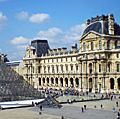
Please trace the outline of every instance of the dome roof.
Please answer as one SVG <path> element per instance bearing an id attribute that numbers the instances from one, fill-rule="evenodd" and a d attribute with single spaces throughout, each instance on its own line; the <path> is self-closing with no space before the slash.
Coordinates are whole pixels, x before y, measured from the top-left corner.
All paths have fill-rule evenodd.
<path id="1" fill-rule="evenodd" d="M 102 34 L 109 35 L 109 23 L 108 16 L 102 16 L 102 18 L 100 17 L 97 16 L 96 18 L 92 18 L 92 20 L 88 20 L 87 22 L 89 23 L 87 23 L 88 25 L 84 31 L 83 34 L 84 35 L 91 31 L 98 32 L 96 33 Z M 120 26 L 116 23 L 114 23 L 114 35 L 120 35 Z M 106 18 L 104 19 L 103 20 L 104 17 Z"/>

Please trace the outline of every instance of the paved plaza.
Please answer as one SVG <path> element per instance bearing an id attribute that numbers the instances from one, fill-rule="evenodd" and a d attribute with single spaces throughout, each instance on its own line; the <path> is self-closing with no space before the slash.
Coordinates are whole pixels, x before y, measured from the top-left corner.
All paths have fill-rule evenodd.
<path id="1" fill-rule="evenodd" d="M 61 119 L 61 116 L 64 116 L 64 119 L 116 119 L 117 115 L 117 111 L 118 111 L 120 107 L 120 101 L 117 97 L 117 99 L 109 100 L 94 101 L 86 102 L 80 102 L 69 104 L 64 104 L 62 108 L 43 108 L 42 114 L 40 115 L 39 116 L 39 111 L 40 111 L 38 107 L 34 107 L 22 108 L 17 109 L 1 110 L 0 113 L 0 118 L 3 119 Z M 81 107 L 85 105 L 87 105 L 87 110 L 86 110 L 83 112 L 81 112 Z M 114 106 L 116 111 L 115 113 L 112 111 L 113 106 Z M 118 101 L 119 105 L 117 108 L 116 106 L 116 101 Z M 102 110 L 101 108 L 101 103 L 103 106 Z M 96 109 L 95 107 L 96 105 Z"/>

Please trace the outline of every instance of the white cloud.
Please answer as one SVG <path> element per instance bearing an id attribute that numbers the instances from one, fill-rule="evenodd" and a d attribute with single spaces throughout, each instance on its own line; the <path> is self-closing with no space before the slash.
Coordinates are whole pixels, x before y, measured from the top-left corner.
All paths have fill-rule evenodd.
<path id="1" fill-rule="evenodd" d="M 71 41 L 71 40 L 75 42 L 75 41 L 79 41 L 82 34 L 86 26 L 85 24 L 81 24 L 82 25 L 80 25 L 80 24 L 76 25 L 72 27 L 71 28 L 68 32 L 69 33 L 66 33 L 65 37 L 63 38 L 69 42 Z"/>
<path id="2" fill-rule="evenodd" d="M 32 14 L 34 15 L 30 16 L 29 21 L 33 23 L 39 23 L 37 24 L 42 23 L 48 20 L 50 17 L 48 14 L 40 13 L 36 14 Z"/>
<path id="3" fill-rule="evenodd" d="M 27 20 L 29 17 L 28 13 L 24 11 L 21 12 L 17 14 L 17 18 L 20 20 Z"/>
<path id="4" fill-rule="evenodd" d="M 4 24 L 7 20 L 7 16 L 5 16 L 1 11 L 0 14 L 0 26 Z"/>
<path id="5" fill-rule="evenodd" d="M 28 44 L 24 44 L 22 45 L 17 45 L 17 49 L 20 50 L 25 50 L 27 48 Z"/>
<path id="6" fill-rule="evenodd" d="M 36 37 L 29 39 L 30 38 L 26 38 L 22 36 L 16 37 L 11 40 L 11 44 L 15 45 L 15 46 L 17 50 L 15 51 L 20 52 L 25 52 L 25 48 L 28 46 L 30 41 L 34 39 L 34 40 L 36 39 L 40 39 L 42 40 L 47 39 L 51 48 L 66 47 L 68 47 L 69 45 L 69 47 L 74 44 L 77 43 L 79 44 L 79 41 L 82 34 L 85 28 L 85 24 L 80 24 L 82 25 L 77 24 L 79 25 L 76 25 L 70 28 L 69 30 L 65 31 L 61 30 L 60 28 L 54 27 L 50 28 L 46 30 L 43 30 L 39 31 L 37 35 L 36 36 Z M 23 57 L 23 54 L 22 55 Z"/>
<path id="7" fill-rule="evenodd" d="M 62 30 L 56 27 L 50 28 L 48 30 L 44 31 L 39 31 L 38 33 L 38 37 L 41 39 L 47 39 L 52 47 L 60 47 L 60 46 L 62 47 L 70 45 L 70 46 L 76 43 L 79 43 L 80 38 L 85 28 L 85 24 L 80 24 L 82 25 L 77 24 L 79 25 L 76 25 L 70 28 L 70 30 L 66 31 L 63 32 Z"/>
<path id="8" fill-rule="evenodd" d="M 17 19 L 22 20 L 26 21 L 24 20 L 28 21 L 27 20 L 32 23 L 40 24 L 45 22 L 49 20 L 50 18 L 49 14 L 42 13 L 38 13 L 30 15 L 28 12 L 23 11 L 21 12 L 20 12 L 16 15 Z"/>
<path id="9" fill-rule="evenodd" d="M 12 43 L 10 44 L 17 45 L 24 44 L 29 42 L 29 40 L 30 39 L 20 36 L 18 37 L 13 38 L 10 42 Z"/>

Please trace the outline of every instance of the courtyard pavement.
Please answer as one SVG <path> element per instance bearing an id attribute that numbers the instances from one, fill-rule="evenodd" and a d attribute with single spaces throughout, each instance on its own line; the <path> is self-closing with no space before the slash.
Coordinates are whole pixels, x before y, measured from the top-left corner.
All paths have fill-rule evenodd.
<path id="1" fill-rule="evenodd" d="M 2 110 L 0 112 L 0 119 L 61 119 L 61 116 L 64 116 L 64 119 L 117 119 L 117 111 L 118 111 L 120 107 L 120 99 L 116 98 L 118 99 L 113 99 L 113 101 L 109 100 L 92 101 L 88 102 L 80 102 L 69 104 L 64 104 L 62 108 L 58 109 L 59 108 L 43 108 L 42 114 L 40 116 L 39 113 L 40 111 L 38 107 L 20 108 L 16 109 Z M 84 105 L 87 105 L 87 110 L 85 110 L 82 114 L 81 110 L 81 107 Z M 113 106 L 114 106 L 116 110 L 115 114 L 112 110 Z M 116 101 L 118 101 L 119 105 L 117 108 L 116 106 Z M 103 105 L 103 109 L 101 109 L 100 105 L 102 104 Z M 96 109 L 95 107 L 96 105 Z"/>

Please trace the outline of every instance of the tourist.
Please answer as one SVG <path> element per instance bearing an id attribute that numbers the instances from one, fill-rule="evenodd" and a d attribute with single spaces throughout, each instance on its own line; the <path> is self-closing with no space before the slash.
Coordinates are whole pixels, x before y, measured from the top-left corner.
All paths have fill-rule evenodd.
<path id="1" fill-rule="evenodd" d="M 64 119 L 64 116 L 62 116 L 61 119 Z"/>
<path id="2" fill-rule="evenodd" d="M 40 105 L 40 111 L 42 111 L 42 105 Z"/>
<path id="3" fill-rule="evenodd" d="M 102 110 L 103 106 L 101 103 L 101 108 Z"/>
<path id="4" fill-rule="evenodd" d="M 115 107 L 113 105 L 112 111 L 115 113 Z"/>
<path id="5" fill-rule="evenodd" d="M 84 112 L 84 108 L 82 106 L 81 108 L 82 114 Z"/>
<path id="6" fill-rule="evenodd" d="M 117 115 L 117 119 L 120 119 L 120 113 L 118 111 Z"/>
<path id="7" fill-rule="evenodd" d="M 86 110 L 86 105 L 84 105 L 84 109 Z"/>
<path id="8" fill-rule="evenodd" d="M 118 107 L 118 100 L 116 103 L 116 107 Z"/>

